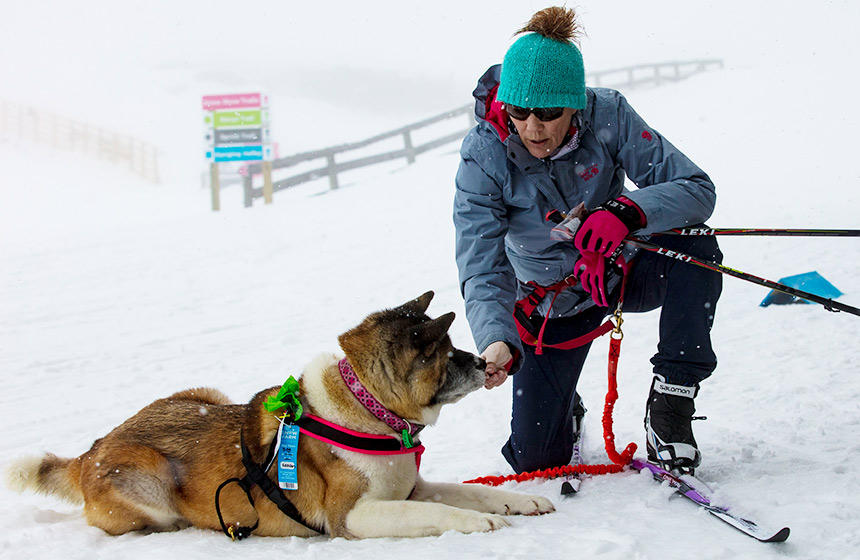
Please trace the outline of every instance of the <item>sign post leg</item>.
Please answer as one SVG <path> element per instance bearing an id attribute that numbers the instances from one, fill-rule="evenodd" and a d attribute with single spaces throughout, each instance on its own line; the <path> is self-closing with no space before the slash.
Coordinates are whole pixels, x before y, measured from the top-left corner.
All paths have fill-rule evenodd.
<path id="1" fill-rule="evenodd" d="M 262 164 L 262 169 L 264 182 L 263 187 L 263 192 L 265 204 L 271 204 L 273 201 L 273 187 L 271 174 L 272 166 L 271 161 L 264 161 Z"/>
<path id="2" fill-rule="evenodd" d="M 212 199 L 212 211 L 220 211 L 220 187 L 219 180 L 218 165 L 215 161 L 210 164 L 210 183 Z"/>

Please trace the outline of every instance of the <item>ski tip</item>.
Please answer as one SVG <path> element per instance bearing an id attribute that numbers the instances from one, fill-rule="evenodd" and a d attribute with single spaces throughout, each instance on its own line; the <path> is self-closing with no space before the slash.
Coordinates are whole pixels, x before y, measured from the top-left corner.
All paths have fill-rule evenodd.
<path id="1" fill-rule="evenodd" d="M 784 527 L 775 534 L 769 538 L 765 539 L 761 539 L 762 542 L 771 542 L 776 543 L 783 542 L 787 540 L 790 534 L 790 527 Z"/>
<path id="2" fill-rule="evenodd" d="M 569 482 L 566 481 L 562 483 L 561 490 L 561 495 L 572 495 L 577 493 L 577 492 Z"/>

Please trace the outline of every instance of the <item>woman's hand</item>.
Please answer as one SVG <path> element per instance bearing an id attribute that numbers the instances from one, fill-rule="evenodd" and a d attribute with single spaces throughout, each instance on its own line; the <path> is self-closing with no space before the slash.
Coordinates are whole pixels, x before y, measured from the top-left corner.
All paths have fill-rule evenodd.
<path id="1" fill-rule="evenodd" d="M 514 361 L 507 343 L 501 341 L 497 341 L 490 344 L 480 356 L 487 362 L 486 371 L 485 389 L 490 389 L 502 385 L 508 377 L 508 369 Z"/>

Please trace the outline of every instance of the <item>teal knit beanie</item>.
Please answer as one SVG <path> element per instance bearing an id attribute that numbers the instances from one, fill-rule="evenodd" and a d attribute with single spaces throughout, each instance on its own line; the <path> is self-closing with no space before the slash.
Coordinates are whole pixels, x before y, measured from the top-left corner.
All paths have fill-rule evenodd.
<path id="1" fill-rule="evenodd" d="M 576 31 L 573 11 L 562 8 L 549 8 L 537 13 L 521 31 L 532 31 L 516 41 L 508 50 L 503 61 L 499 86 L 496 98 L 501 102 L 522 107 L 568 107 L 582 110 L 586 107 L 585 72 L 581 53 L 572 40 Z"/>

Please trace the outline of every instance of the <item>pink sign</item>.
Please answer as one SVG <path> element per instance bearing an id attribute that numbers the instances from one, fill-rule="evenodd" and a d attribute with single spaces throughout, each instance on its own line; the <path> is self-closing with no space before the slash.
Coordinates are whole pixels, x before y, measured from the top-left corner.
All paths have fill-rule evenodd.
<path id="1" fill-rule="evenodd" d="M 245 93 L 243 94 L 209 95 L 203 96 L 202 101 L 203 110 L 210 111 L 242 108 L 261 107 L 266 97 L 259 93 Z"/>

